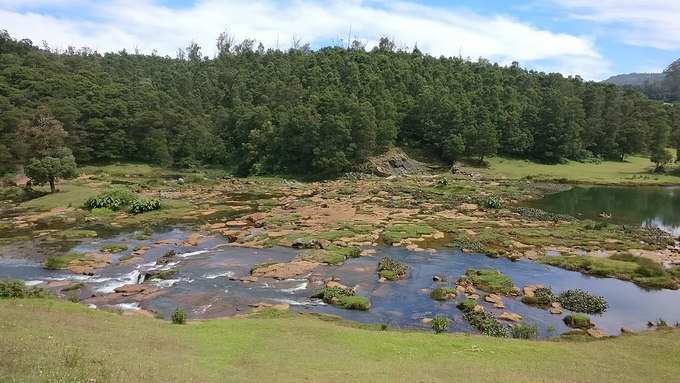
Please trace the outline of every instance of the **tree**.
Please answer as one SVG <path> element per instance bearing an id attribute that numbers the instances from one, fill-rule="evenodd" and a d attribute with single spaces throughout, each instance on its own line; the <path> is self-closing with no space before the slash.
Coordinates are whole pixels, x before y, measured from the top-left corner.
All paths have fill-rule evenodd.
<path id="1" fill-rule="evenodd" d="M 64 146 L 64 140 L 67 136 L 60 122 L 45 110 L 41 108 L 31 124 L 25 124 L 20 130 L 20 136 L 27 150 L 24 154 L 28 160 L 24 168 L 26 176 L 31 180 L 32 184 L 39 185 L 49 183 L 51 192 L 56 192 L 55 182 L 59 179 L 74 178 L 77 174 L 77 169 L 75 159 L 70 150 Z"/>
<path id="2" fill-rule="evenodd" d="M 57 151 L 52 154 L 44 157 L 36 158 L 31 158 L 25 166 L 25 173 L 34 185 L 41 185 L 45 183 L 49 183 L 51 192 L 54 193 L 56 190 L 55 183 L 57 179 L 67 179 L 77 177 L 77 169 L 75 159 L 68 148 L 63 148 Z"/>
<path id="3" fill-rule="evenodd" d="M 478 156 L 480 163 L 483 163 L 486 156 L 491 156 L 496 154 L 499 146 L 498 134 L 488 119 L 484 119 L 481 123 L 478 124 L 473 141 L 467 145 L 472 155 Z"/>
<path id="4" fill-rule="evenodd" d="M 657 111 L 657 115 L 653 122 L 653 135 L 651 141 L 650 160 L 656 164 L 655 172 L 665 172 L 665 165 L 672 161 L 672 155 L 665 149 L 668 148 L 670 132 L 669 126 L 659 111 Z"/>

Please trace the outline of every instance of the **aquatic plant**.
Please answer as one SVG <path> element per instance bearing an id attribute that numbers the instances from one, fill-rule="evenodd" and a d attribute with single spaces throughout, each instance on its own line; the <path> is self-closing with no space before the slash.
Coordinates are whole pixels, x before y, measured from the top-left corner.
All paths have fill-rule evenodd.
<path id="1" fill-rule="evenodd" d="M 162 207 L 159 199 L 153 198 L 143 198 L 141 199 L 135 200 L 130 203 L 129 212 L 135 214 L 139 214 L 151 211 L 158 210 Z"/>
<path id="2" fill-rule="evenodd" d="M 447 331 L 449 326 L 449 318 L 443 315 L 436 315 L 432 320 L 431 325 L 433 330 L 436 334 L 443 333 Z"/>
<path id="3" fill-rule="evenodd" d="M 370 302 L 367 297 L 357 296 L 353 289 L 340 287 L 325 287 L 322 291 L 314 295 L 313 298 L 321 298 L 324 302 L 341 308 L 353 310 L 360 310 L 367 311 L 370 307 Z"/>
<path id="4" fill-rule="evenodd" d="M 388 257 L 383 257 L 378 264 L 378 271 L 379 277 L 392 281 L 405 278 L 407 274 L 408 267 L 407 266 Z"/>
<path id="5" fill-rule="evenodd" d="M 493 269 L 484 269 L 480 270 L 470 269 L 465 272 L 465 275 L 458 280 L 458 285 L 466 286 L 471 285 L 484 291 L 490 293 L 494 293 L 508 295 L 512 295 L 517 294 L 518 291 L 510 278 L 498 271 Z"/>
<path id="6" fill-rule="evenodd" d="M 441 301 L 453 299 L 457 296 L 457 292 L 455 288 L 447 287 L 439 287 L 431 290 L 430 296 L 432 299 Z"/>
<path id="7" fill-rule="evenodd" d="M 557 301 L 565 308 L 571 311 L 593 314 L 597 314 L 605 312 L 608 307 L 607 301 L 602 297 L 593 295 L 581 289 L 572 289 L 563 292 L 558 296 Z"/>
<path id="8" fill-rule="evenodd" d="M 518 323 L 511 327 L 511 334 L 512 338 L 521 339 L 533 339 L 537 338 L 538 334 L 538 327 L 535 323 L 533 324 Z"/>
<path id="9" fill-rule="evenodd" d="M 45 289 L 26 285 L 24 281 L 18 280 L 0 280 L 0 298 L 43 298 L 48 297 L 51 295 L 49 291 Z"/>
<path id="10" fill-rule="evenodd" d="M 187 315 L 184 309 L 179 307 L 178 306 L 174 312 L 173 311 L 172 318 L 172 323 L 175 324 L 181 324 L 179 325 L 185 324 L 187 319 Z"/>
<path id="11" fill-rule="evenodd" d="M 464 312 L 464 318 L 470 325 L 478 330 L 485 335 L 497 337 L 509 337 L 510 333 L 507 326 L 501 323 L 492 315 L 482 310 L 475 310 L 477 303 L 472 299 L 468 298 L 457 305 L 458 309 Z"/>
<path id="12" fill-rule="evenodd" d="M 125 206 L 129 205 L 136 200 L 136 196 L 128 190 L 123 188 L 113 188 L 115 189 L 110 189 L 103 192 L 94 197 L 87 199 L 84 205 L 87 209 L 106 208 L 116 211 Z"/>
<path id="13" fill-rule="evenodd" d="M 589 317 L 585 315 L 579 314 L 569 315 L 565 316 L 563 320 L 566 325 L 572 328 L 583 329 L 588 329 L 594 326 L 593 325 Z"/>

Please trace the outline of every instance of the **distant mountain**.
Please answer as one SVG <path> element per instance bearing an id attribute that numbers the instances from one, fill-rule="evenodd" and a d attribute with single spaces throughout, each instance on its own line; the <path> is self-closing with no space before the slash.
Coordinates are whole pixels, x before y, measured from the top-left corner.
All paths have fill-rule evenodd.
<path id="1" fill-rule="evenodd" d="M 632 73 L 628 74 L 622 74 L 613 76 L 602 82 L 622 86 L 628 86 L 641 87 L 647 85 L 651 85 L 661 83 L 665 77 L 665 73 Z"/>

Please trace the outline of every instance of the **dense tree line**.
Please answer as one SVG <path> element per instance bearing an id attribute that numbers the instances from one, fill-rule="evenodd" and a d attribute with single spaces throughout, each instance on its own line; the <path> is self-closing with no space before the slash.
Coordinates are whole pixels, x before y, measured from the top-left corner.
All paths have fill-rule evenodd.
<path id="1" fill-rule="evenodd" d="M 680 102 L 680 59 L 677 59 L 664 70 L 662 79 L 659 81 L 647 81 L 637 88 L 650 98 L 670 102 Z"/>
<path id="2" fill-rule="evenodd" d="M 433 57 L 420 52 L 400 50 L 388 39 L 382 39 L 377 47 L 368 52 L 357 41 L 349 47 L 327 47 L 313 52 L 308 45 L 295 44 L 289 51 L 266 50 L 251 39 L 237 44 L 224 33 L 217 40 L 218 54 L 213 58 L 203 57 L 200 47 L 192 43 L 174 58 L 124 52 L 100 54 L 85 48 L 56 52 L 47 47 L 37 48 L 28 40 L 17 41 L 4 31 L 0 36 L 0 162 L 6 170 L 25 161 L 25 148 L 20 144 L 22 127 L 46 111 L 58 121 L 68 135 L 64 140 L 78 162 L 142 161 L 183 167 L 202 164 L 219 164 L 234 167 L 241 174 L 270 173 L 311 173 L 330 176 L 344 171 L 393 145 L 416 147 L 448 161 L 467 156 L 480 159 L 497 154 L 555 163 L 569 159 L 580 160 L 596 157 L 619 160 L 632 153 L 659 154 L 659 148 L 680 144 L 680 108 L 647 99 L 640 92 L 618 87 L 522 69 L 516 63 L 506 68 L 481 59 L 475 62 L 459 58 Z"/>

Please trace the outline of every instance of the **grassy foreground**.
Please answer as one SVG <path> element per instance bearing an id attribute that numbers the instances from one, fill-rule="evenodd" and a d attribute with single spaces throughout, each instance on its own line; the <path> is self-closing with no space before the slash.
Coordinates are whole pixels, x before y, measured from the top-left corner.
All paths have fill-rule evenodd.
<path id="1" fill-rule="evenodd" d="M 671 185 L 680 183 L 680 177 L 674 175 L 677 165 L 668 165 L 666 174 L 656 174 L 652 172 L 654 165 L 650 162 L 649 158 L 637 156 L 628 156 L 624 162 L 612 161 L 603 161 L 599 163 L 585 163 L 570 161 L 564 164 L 552 165 L 536 163 L 526 160 L 520 160 L 497 157 L 487 159 L 490 168 L 483 171 L 487 174 L 493 176 L 507 177 L 511 179 L 531 178 L 536 181 L 553 181 L 575 183 L 625 185 Z"/>
<path id="2" fill-rule="evenodd" d="M 680 373 L 680 331 L 667 330 L 592 342 L 556 342 L 509 340 L 467 335 L 437 335 L 421 332 L 375 331 L 352 327 L 294 314 L 284 314 L 279 317 L 229 319 L 198 322 L 180 326 L 154 319 L 121 315 L 95 310 L 67 302 L 35 299 L 31 300 L 4 300 L 0 305 L 0 382 L 78 381 L 115 382 L 121 381 L 140 382 L 256 382 L 267 381 L 288 382 L 315 381 L 332 382 L 364 381 L 377 382 L 581 382 L 672 382 Z"/>

